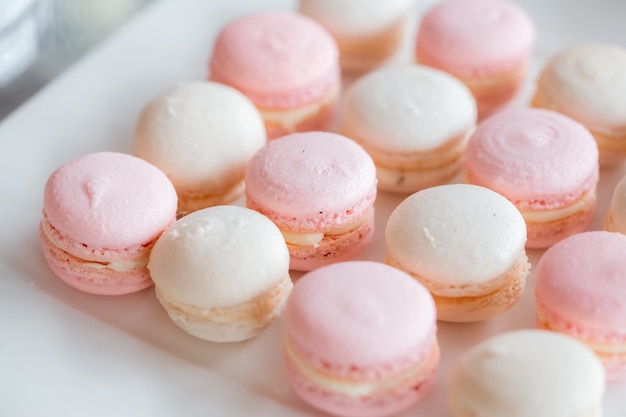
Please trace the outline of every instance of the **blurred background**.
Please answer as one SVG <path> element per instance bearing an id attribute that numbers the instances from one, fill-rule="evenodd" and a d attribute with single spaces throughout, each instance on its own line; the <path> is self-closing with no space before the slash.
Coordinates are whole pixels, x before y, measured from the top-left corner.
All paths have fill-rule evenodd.
<path id="1" fill-rule="evenodd" d="M 0 0 L 0 121 L 59 74 L 127 21 L 134 15 L 153 0 Z"/>

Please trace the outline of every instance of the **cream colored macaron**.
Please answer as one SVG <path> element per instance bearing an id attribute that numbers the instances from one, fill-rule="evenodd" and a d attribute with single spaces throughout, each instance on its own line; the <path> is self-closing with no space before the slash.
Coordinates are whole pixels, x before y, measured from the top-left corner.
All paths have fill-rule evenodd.
<path id="1" fill-rule="evenodd" d="M 196 211 L 178 220 L 161 235 L 154 246 L 149 259 L 148 268 L 155 284 L 157 297 L 173 321 L 191 335 L 210 341 L 227 342 L 244 340 L 255 336 L 281 314 L 292 287 L 289 271 L 289 254 L 281 232 L 268 218 L 252 210 L 236 206 L 217 206 Z"/>
<path id="2" fill-rule="evenodd" d="M 599 43 L 584 43 L 572 46 L 557 53 L 548 61 L 538 77 L 535 96 L 532 101 L 532 106 L 554 110 L 566 115 L 582 124 L 590 130 L 598 144 L 601 165 L 611 165 L 626 158 L 626 49 L 614 45 Z"/>
<path id="3" fill-rule="evenodd" d="M 510 309 L 521 297 L 530 268 L 524 247 L 526 240 L 526 227 L 523 217 L 513 204 L 499 194 L 484 187 L 465 184 L 453 184 L 429 188 L 413 194 L 400 203 L 390 216 L 385 231 L 387 250 L 386 263 L 410 274 L 428 288 L 433 295 L 437 309 L 438 319 L 446 321 L 465 322 L 487 319 Z"/>
<path id="4" fill-rule="evenodd" d="M 455 78 L 439 70 L 413 64 L 406 64 L 381 68 L 366 75 L 353 84 L 346 94 L 340 122 L 340 132 L 361 144 L 372 157 L 377 167 L 378 185 L 379 190 L 400 193 L 410 193 L 432 186 L 452 182 L 462 167 L 465 147 L 469 136 L 474 130 L 477 117 L 476 103 L 468 88 Z"/>
<path id="5" fill-rule="evenodd" d="M 605 215 L 603 223 L 603 229 L 607 231 L 616 232 L 626 234 L 626 176 L 624 176 L 615 187 L 612 194 L 609 206 Z"/>
<path id="6" fill-rule="evenodd" d="M 233 88 L 213 82 L 189 82 L 174 87 L 147 104 L 140 115 L 135 129 L 133 153 L 160 168 L 174 184 L 179 198 L 179 211 L 188 212 L 211 206 L 231 203 L 242 195 L 244 189 L 243 178 L 247 162 L 266 142 L 266 133 L 261 115 L 249 99 Z"/>
<path id="7" fill-rule="evenodd" d="M 498 335 L 484 341 L 462 354 L 455 365 L 450 379 L 448 402 L 455 417 L 501 417 L 505 416 L 528 417 L 600 417 L 602 400 L 605 389 L 605 374 L 601 363 L 590 348 L 568 336 L 541 330 L 517 330 Z"/>

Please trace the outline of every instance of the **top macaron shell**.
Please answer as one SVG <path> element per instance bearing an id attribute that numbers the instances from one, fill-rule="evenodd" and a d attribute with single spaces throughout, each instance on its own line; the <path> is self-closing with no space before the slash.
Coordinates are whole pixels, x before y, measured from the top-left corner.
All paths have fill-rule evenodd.
<path id="1" fill-rule="evenodd" d="M 220 33 L 215 43 L 209 66 L 211 79 L 234 87 L 246 94 L 258 106 L 272 108 L 285 108 L 305 104 L 323 95 L 339 80 L 338 48 L 334 39 L 323 27 L 313 20 L 301 14 L 290 12 L 270 12 L 249 15 L 240 18 L 227 25 Z"/>
<path id="2" fill-rule="evenodd" d="M 578 199 L 581 195 L 595 186 L 599 176 L 597 144 L 588 130 L 582 125 L 567 117 L 552 111 L 540 109 L 517 109 L 500 112 L 481 123 L 468 142 L 466 153 L 466 171 L 470 182 L 477 182 L 508 197 L 519 209 L 543 210 L 561 207 Z"/>
<path id="3" fill-rule="evenodd" d="M 148 267 L 159 292 L 172 301 L 199 308 L 209 308 L 235 306 L 247 302 L 276 285 L 288 275 L 289 254 L 281 233 L 271 221 L 255 211 L 236 206 L 215 206 L 194 212 L 180 219 L 160 236 L 152 250 Z"/>
<path id="4" fill-rule="evenodd" d="M 435 5 L 422 17 L 417 36 L 417 46 L 418 53 L 437 63 L 437 67 L 453 73 L 468 75 L 483 75 L 510 69 L 516 66 L 528 56 L 533 45 L 535 34 L 534 24 L 526 12 L 515 3 L 503 0 L 446 0 Z"/>
<path id="5" fill-rule="evenodd" d="M 134 143 L 134 154 L 156 165 L 166 173 L 179 191 L 195 193 L 199 195 L 214 194 L 225 191 L 242 181 L 247 160 L 266 143 L 266 135 L 263 121 L 257 109 L 244 95 L 233 88 L 213 82 L 189 82 L 177 86 L 149 103 L 141 114 L 135 130 Z"/>
<path id="6" fill-rule="evenodd" d="M 571 236 L 548 249 L 537 265 L 535 294 L 539 303 L 546 307 L 541 309 L 546 313 L 551 312 L 567 322 L 576 324 L 571 331 L 578 331 L 583 338 L 590 336 L 595 339 L 607 339 L 610 343 L 611 333 L 617 336 L 618 341 L 626 337 L 626 256 L 626 236 L 619 233 L 600 231 L 591 231 Z"/>
<path id="7" fill-rule="evenodd" d="M 297 346 L 313 353 L 322 360 L 335 364 L 350 364 L 367 369 L 375 368 L 393 361 L 418 353 L 423 349 L 431 349 L 431 344 L 424 346 L 435 335 L 435 307 L 431 295 L 422 285 L 403 272 L 385 264 L 369 261 L 353 261 L 338 263 L 319 268 L 305 275 L 295 284 L 284 314 L 287 333 Z"/>
<path id="8" fill-rule="evenodd" d="M 165 174 L 153 165 L 139 158 L 125 154 L 113 152 L 99 152 L 82 156 L 64 165 L 52 173 L 44 188 L 43 202 L 45 215 L 56 230 L 73 240 L 95 248 L 122 249 L 147 243 L 158 237 L 165 228 L 171 224 L 176 215 L 177 201 L 176 193 L 172 184 Z"/>
<path id="9" fill-rule="evenodd" d="M 570 47 L 556 54 L 548 63 L 538 79 L 538 86 L 546 96 L 551 107 L 581 122 L 591 129 L 608 133 L 626 133 L 626 50 L 617 46 L 597 43 L 585 43 Z"/>
<path id="10" fill-rule="evenodd" d="M 350 124 L 350 128 L 367 149 L 371 147 L 387 153 L 401 153 L 424 152 L 435 149 L 449 140 L 467 132 L 475 125 L 477 116 L 476 103 L 468 89 L 460 81 L 444 72 L 430 68 L 412 64 L 386 67 L 368 74 L 356 82 L 346 94 L 344 105 L 344 115 L 349 112 L 354 121 Z"/>
<path id="11" fill-rule="evenodd" d="M 465 286 L 484 283 L 497 277 L 509 270 L 523 251 L 526 240 L 526 228 L 524 220 L 520 213 L 508 200 L 497 193 L 483 187 L 465 184 L 452 184 L 428 188 L 406 198 L 390 215 L 385 232 L 385 237 L 388 249 L 393 251 L 393 257 L 401 264 L 403 269 L 446 287 L 446 294 L 437 294 L 436 288 L 431 288 L 433 294 L 451 296 L 450 291 L 458 288 L 459 296 L 479 296 L 483 290 L 479 284 L 475 293 Z"/>
<path id="12" fill-rule="evenodd" d="M 347 226 L 370 210 L 376 194 L 376 170 L 372 160 L 362 147 L 352 140 L 340 135 L 328 132 L 307 132 L 292 134 L 273 140 L 255 154 L 248 164 L 245 178 L 247 198 L 273 219 L 284 225 L 290 226 L 289 230 L 317 232 L 321 229 L 330 230 Z"/>
<path id="13" fill-rule="evenodd" d="M 413 0 L 388 0 L 384 1 L 376 0 L 301 0 L 299 4 L 301 12 L 324 24 L 331 32 L 345 38 L 365 36 L 381 32 L 404 15 L 413 4 Z"/>
<path id="14" fill-rule="evenodd" d="M 497 335 L 476 345 L 462 355 L 451 374 L 449 403 L 457 416 L 472 415 L 486 417 L 519 416 L 546 417 L 598 416 L 597 408 L 601 403 L 605 387 L 605 376 L 602 365 L 589 348 L 569 336 L 541 330 L 518 330 Z"/>

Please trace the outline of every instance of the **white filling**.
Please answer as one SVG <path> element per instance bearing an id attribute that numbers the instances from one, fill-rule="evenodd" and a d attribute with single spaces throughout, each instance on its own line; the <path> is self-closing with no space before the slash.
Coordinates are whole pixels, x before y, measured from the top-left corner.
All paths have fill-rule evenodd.
<path id="1" fill-rule="evenodd" d="M 264 109 L 260 110 L 262 118 L 268 123 L 279 126 L 287 132 L 293 132 L 299 124 L 317 114 L 326 106 L 335 100 L 339 92 L 339 84 L 333 86 L 329 92 L 319 100 L 307 105 L 299 107 L 293 110 L 268 110 Z"/>
<path id="2" fill-rule="evenodd" d="M 303 376 L 317 386 L 319 386 L 329 391 L 338 393 L 353 397 L 358 397 L 370 395 L 377 392 L 388 390 L 401 385 L 405 382 L 415 378 L 424 368 L 425 363 L 410 369 L 392 378 L 369 382 L 357 382 L 333 378 L 320 373 L 314 368 L 301 361 L 293 351 L 287 341 L 285 348 L 286 354 L 292 363 Z"/>
<path id="3" fill-rule="evenodd" d="M 86 262 L 82 265 L 89 267 L 97 269 L 110 269 L 119 272 L 124 272 L 136 269 L 142 268 L 147 265 L 148 260 L 147 256 L 143 256 L 135 260 L 125 261 L 117 261 L 105 263 L 91 262 Z"/>
<path id="4" fill-rule="evenodd" d="M 336 229 L 322 233 L 304 233 L 281 231 L 286 242 L 289 244 L 300 246 L 310 246 L 317 247 L 324 237 L 325 236 L 333 236 L 347 233 L 361 226 L 369 216 L 369 212 L 356 222 L 343 227 L 343 228 Z"/>
<path id="5" fill-rule="evenodd" d="M 545 210 L 520 210 L 521 214 L 527 222 L 536 223 L 543 223 L 566 218 L 576 213 L 586 211 L 592 204 L 595 198 L 595 187 L 583 194 L 583 197 L 570 206 L 561 209 Z"/>

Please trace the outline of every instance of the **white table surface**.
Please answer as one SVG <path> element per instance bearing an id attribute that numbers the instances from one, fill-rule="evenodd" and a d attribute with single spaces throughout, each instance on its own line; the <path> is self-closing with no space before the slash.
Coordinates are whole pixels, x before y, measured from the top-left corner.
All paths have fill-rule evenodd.
<path id="1" fill-rule="evenodd" d="M 43 185 L 51 172 L 62 164 L 85 153 L 103 150 L 130 152 L 133 126 L 143 104 L 178 82 L 205 78 L 207 58 L 217 31 L 228 20 L 254 10 L 294 8 L 294 1 L 216 0 L 160 0 L 148 8 L 0 124 L 0 220 L 0 416 L 134 416 L 322 416 L 295 396 L 288 386 L 282 370 L 281 355 L 282 324 L 280 320 L 255 339 L 243 343 L 218 345 L 196 339 L 174 326 L 156 300 L 152 289 L 122 297 L 101 297 L 78 292 L 59 281 L 45 265 L 38 242 L 37 228 L 41 213 Z M 538 35 L 530 81 L 514 105 L 524 105 L 532 91 L 532 79 L 549 55 L 570 44 L 590 40 L 610 42 L 626 47 L 626 1 L 519 0 L 536 22 Z M 426 399 L 401 415 L 408 416 L 450 417 L 445 402 L 447 393 L 446 382 L 456 356 L 487 336 L 511 329 L 534 328 L 533 280 L 532 275 L 522 300 L 510 311 L 492 320 L 469 324 L 438 324 L 442 358 L 437 384 Z M 376 204 L 377 228 L 373 243 L 359 258 L 381 261 L 385 258 L 382 232 L 388 215 L 402 198 L 381 194 Z M 598 229 L 614 185 L 626 172 L 624 165 L 601 171 L 598 213 L 592 228 Z M 604 399 L 604 417 L 623 417 L 626 413 L 626 381 L 610 384 Z M 530 251 L 531 260 L 535 266 L 542 251 Z M 418 3 L 419 12 L 431 1 Z"/>

